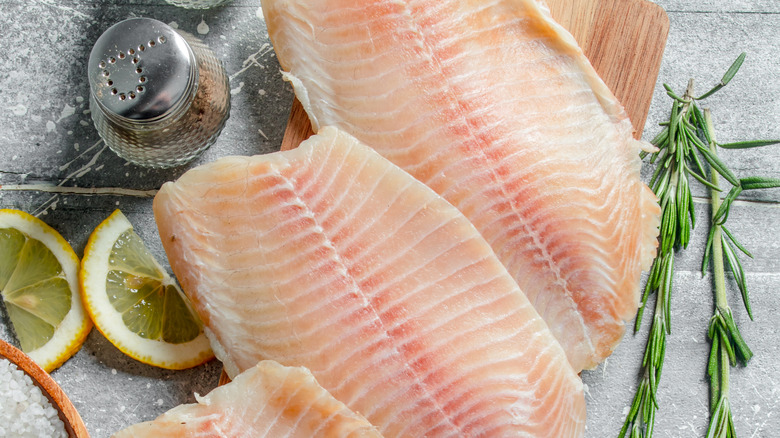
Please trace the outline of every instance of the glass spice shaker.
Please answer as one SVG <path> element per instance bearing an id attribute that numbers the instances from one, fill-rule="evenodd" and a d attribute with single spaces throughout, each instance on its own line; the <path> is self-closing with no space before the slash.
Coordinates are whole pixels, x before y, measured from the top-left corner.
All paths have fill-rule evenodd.
<path id="1" fill-rule="evenodd" d="M 162 22 L 147 18 L 133 18 L 115 24 L 100 36 L 93 47 L 88 64 L 90 87 L 90 106 L 93 121 L 101 137 L 112 150 L 125 159 L 141 166 L 164 168 L 181 165 L 193 159 L 215 142 L 229 116 L 230 98 L 228 79 L 221 62 L 208 47 L 192 35 L 177 31 Z"/>

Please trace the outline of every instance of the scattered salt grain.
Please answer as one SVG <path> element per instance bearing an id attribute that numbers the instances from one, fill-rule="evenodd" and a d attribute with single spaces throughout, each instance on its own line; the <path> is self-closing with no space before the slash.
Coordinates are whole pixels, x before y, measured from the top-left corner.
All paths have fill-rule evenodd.
<path id="1" fill-rule="evenodd" d="M 198 24 L 196 29 L 199 34 L 204 35 L 208 33 L 209 31 L 209 27 L 206 22 L 202 19 L 200 23 Z"/>
<path id="2" fill-rule="evenodd" d="M 6 359 L 0 357 L 0 436 L 4 437 L 35 438 L 39 437 L 66 438 L 67 434 L 64 425 L 49 401 L 42 393 L 39 387 L 34 384 L 29 376 Z"/>
<path id="3" fill-rule="evenodd" d="M 26 114 L 28 110 L 26 106 L 22 104 L 18 104 L 18 105 L 8 108 L 13 112 L 14 115 L 18 116 L 22 116 Z"/>

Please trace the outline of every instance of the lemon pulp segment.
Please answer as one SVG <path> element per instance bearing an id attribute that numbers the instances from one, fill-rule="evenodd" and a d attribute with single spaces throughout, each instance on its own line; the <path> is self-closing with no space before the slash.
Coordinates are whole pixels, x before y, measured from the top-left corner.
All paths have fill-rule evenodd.
<path id="1" fill-rule="evenodd" d="M 109 300 L 116 311 L 121 314 L 126 327 L 143 338 L 163 341 L 168 343 L 177 344 L 191 341 L 200 334 L 200 328 L 191 311 L 182 298 L 176 287 L 172 285 L 167 277 L 157 266 L 156 262 L 146 248 L 139 236 L 130 229 L 121 234 L 114 244 L 109 261 L 109 269 L 106 281 L 106 290 Z"/>

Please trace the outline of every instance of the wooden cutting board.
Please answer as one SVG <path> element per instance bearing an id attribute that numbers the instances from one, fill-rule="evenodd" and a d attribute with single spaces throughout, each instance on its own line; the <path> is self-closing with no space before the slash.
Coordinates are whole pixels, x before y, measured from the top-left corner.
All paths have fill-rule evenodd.
<path id="1" fill-rule="evenodd" d="M 669 30 L 669 20 L 664 10 L 659 6 L 646 0 L 547 0 L 552 16 L 571 32 L 598 73 L 625 107 L 636 130 L 636 139 L 641 136 L 648 112 Z M 281 147 L 282 151 L 294 148 L 313 133 L 308 117 L 296 98 L 293 103 Z"/>

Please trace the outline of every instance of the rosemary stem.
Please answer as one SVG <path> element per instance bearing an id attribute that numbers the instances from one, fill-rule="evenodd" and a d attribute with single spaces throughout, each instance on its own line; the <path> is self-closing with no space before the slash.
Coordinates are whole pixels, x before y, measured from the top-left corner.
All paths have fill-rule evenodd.
<path id="1" fill-rule="evenodd" d="M 715 220 L 715 216 L 721 204 L 720 194 L 712 187 L 710 193 L 712 208 L 712 225 L 713 229 L 712 246 L 712 255 L 714 288 L 716 309 L 715 314 L 721 314 L 721 317 L 730 318 L 730 312 L 726 296 L 725 275 L 722 239 L 722 226 Z M 716 397 L 726 404 L 729 396 L 730 378 L 730 360 L 728 350 L 723 342 L 731 342 L 723 338 L 719 350 L 719 392 Z M 714 129 L 709 109 L 705 108 L 703 113 L 704 117 L 704 122 L 711 137 L 709 148 L 713 154 L 717 154 L 717 147 L 715 141 Z M 715 187 L 719 187 L 719 176 L 717 171 L 711 171 L 711 182 Z M 716 332 L 714 336 L 719 336 Z"/>
<path id="2" fill-rule="evenodd" d="M 722 233 L 721 226 L 714 219 L 712 225 L 714 228 L 712 242 L 712 259 L 716 306 L 718 310 L 729 308 L 726 295 L 725 276 L 722 242 Z M 705 107 L 704 112 L 705 122 L 712 138 L 709 148 L 713 154 L 717 155 L 717 147 L 715 143 L 714 130 L 709 109 Z M 713 219 L 721 204 L 720 193 L 711 187 L 710 191 L 712 214 Z M 714 187 L 719 187 L 719 175 L 714 170 L 711 174 L 711 181 Z"/>
<path id="3" fill-rule="evenodd" d="M 694 79 L 690 78 L 685 91 L 683 98 L 686 102 L 683 108 L 687 111 L 688 107 L 689 107 L 691 102 L 692 102 L 694 90 Z"/>
<path id="4" fill-rule="evenodd" d="M 694 85 L 694 79 L 690 78 L 685 91 L 683 98 L 685 101 L 681 110 L 681 114 L 684 115 L 682 119 L 687 120 L 686 116 L 688 112 L 693 101 Z"/>

